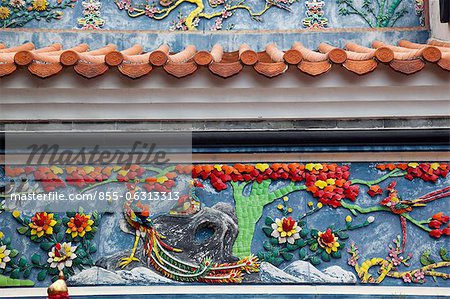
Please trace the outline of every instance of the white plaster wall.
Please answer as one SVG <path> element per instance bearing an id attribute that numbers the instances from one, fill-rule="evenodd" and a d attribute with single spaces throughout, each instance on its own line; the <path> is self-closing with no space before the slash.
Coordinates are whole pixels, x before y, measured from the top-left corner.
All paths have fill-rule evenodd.
<path id="1" fill-rule="evenodd" d="M 62 74 L 45 80 L 36 78 L 22 70 L 0 80 L 0 120 L 18 121 L 49 120 L 154 120 L 243 120 L 324 119 L 422 117 L 445 117 L 449 115 L 450 107 L 450 74 L 433 64 L 428 64 L 423 70 L 413 75 L 407 76 L 396 72 L 386 65 L 380 65 L 373 73 L 363 76 L 356 75 L 339 66 L 335 66 L 327 74 L 314 78 L 302 73 L 294 67 L 290 67 L 286 74 L 269 80 L 248 67 L 240 75 L 224 80 L 213 75 L 205 68 L 199 70 L 190 77 L 178 80 L 170 76 L 160 69 L 155 70 L 145 78 L 133 81 L 114 71 L 92 80 L 83 79 L 68 68 Z"/>
<path id="2" fill-rule="evenodd" d="M 439 0 L 429 0 L 430 2 L 430 18 L 431 36 L 436 39 L 450 41 L 450 23 L 440 23 Z"/>

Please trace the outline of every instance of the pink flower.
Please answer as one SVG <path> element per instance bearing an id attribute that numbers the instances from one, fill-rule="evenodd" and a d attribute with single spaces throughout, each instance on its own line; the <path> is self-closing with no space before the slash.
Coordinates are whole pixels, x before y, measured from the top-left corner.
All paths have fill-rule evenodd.
<path id="1" fill-rule="evenodd" d="M 348 257 L 348 265 L 355 267 L 353 266 L 355 266 L 357 261 L 356 260 L 354 257 L 350 257 L 349 259 Z"/>
<path id="2" fill-rule="evenodd" d="M 415 278 L 418 280 L 423 280 L 425 276 L 423 271 L 422 270 L 418 270 L 418 271 L 414 273 Z"/>
<path id="3" fill-rule="evenodd" d="M 405 283 L 411 283 L 412 281 L 412 277 L 410 273 L 407 273 L 403 275 L 402 278 Z"/>

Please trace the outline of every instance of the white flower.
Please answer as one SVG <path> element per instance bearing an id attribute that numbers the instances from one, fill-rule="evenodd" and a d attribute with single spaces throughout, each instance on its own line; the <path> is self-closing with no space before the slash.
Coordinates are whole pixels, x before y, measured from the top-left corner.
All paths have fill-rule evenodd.
<path id="1" fill-rule="evenodd" d="M 0 269 L 5 269 L 6 267 L 6 263 L 7 263 L 11 260 L 9 256 L 11 252 L 10 250 L 6 249 L 6 245 L 4 245 L 0 247 Z"/>
<path id="2" fill-rule="evenodd" d="M 300 233 L 301 229 L 297 224 L 297 222 L 290 217 L 288 218 L 283 217 L 282 219 L 276 219 L 274 224 L 273 222 L 271 226 L 273 230 L 271 234 L 272 237 L 278 238 L 278 241 L 280 244 L 288 242 L 290 244 L 294 244 L 296 239 L 300 238 L 299 231 Z"/>
<path id="3" fill-rule="evenodd" d="M 367 220 L 369 223 L 373 223 L 375 221 L 375 217 L 373 216 L 369 216 L 367 219 Z"/>
<path id="4" fill-rule="evenodd" d="M 77 256 L 74 252 L 75 252 L 78 246 L 72 246 L 70 242 L 65 242 L 61 244 L 57 243 L 52 249 L 51 252 L 48 253 L 49 257 L 47 261 L 50 265 L 51 268 L 58 268 L 59 272 L 65 268 L 69 268 L 72 267 L 73 261 Z"/>

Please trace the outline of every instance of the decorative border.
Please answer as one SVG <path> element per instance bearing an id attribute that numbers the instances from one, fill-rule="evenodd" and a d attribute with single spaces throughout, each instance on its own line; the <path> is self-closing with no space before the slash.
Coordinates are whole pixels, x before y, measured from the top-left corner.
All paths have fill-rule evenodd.
<path id="1" fill-rule="evenodd" d="M 209 285 L 203 285 L 181 286 L 172 285 L 170 286 L 133 286 L 133 288 L 124 288 L 123 286 L 101 287 L 70 287 L 70 296 L 96 296 L 119 295 L 165 295 L 169 294 L 173 295 L 177 294 L 210 295 L 224 294 L 229 295 L 274 295 L 278 294 L 289 295 L 311 294 L 318 295 L 384 295 L 407 296 L 417 296 L 450 297 L 450 288 L 440 287 L 414 287 L 392 286 L 358 286 L 320 285 L 313 286 L 309 285 L 290 285 L 286 288 L 283 288 L 278 285 L 223 285 L 219 286 Z M 10 298 L 14 297 L 18 298 L 40 296 L 46 296 L 46 288 L 11 288 L 9 289 L 1 289 L 0 298 Z"/>
<path id="2" fill-rule="evenodd" d="M 429 30 L 428 25 L 425 27 L 421 26 L 405 27 L 368 28 L 333 28 L 319 29 L 315 28 L 278 30 L 249 30 L 215 31 L 214 34 L 230 35 L 237 34 L 257 34 L 290 33 L 311 33 L 309 32 L 326 33 L 351 32 L 384 32 L 419 31 L 425 31 Z M 186 35 L 194 34 L 199 35 L 209 35 L 202 31 L 181 31 L 159 30 L 105 30 L 101 32 L 105 34 L 111 33 L 150 34 L 165 34 L 169 33 L 173 34 Z M 70 32 L 82 34 L 83 32 L 77 29 L 56 29 L 34 28 L 2 28 L 0 32 L 22 32 L 39 33 L 43 32 L 56 33 L 70 33 Z M 91 34 L 88 31 L 87 34 Z"/>

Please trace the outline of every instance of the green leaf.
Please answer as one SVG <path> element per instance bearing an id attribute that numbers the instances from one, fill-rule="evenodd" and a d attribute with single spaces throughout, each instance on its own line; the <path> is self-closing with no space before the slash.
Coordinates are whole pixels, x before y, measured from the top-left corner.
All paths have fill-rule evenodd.
<path id="1" fill-rule="evenodd" d="M 271 251 L 274 257 L 275 255 L 275 257 L 278 256 L 280 253 L 280 248 L 276 247 L 272 247 L 271 250 Z"/>
<path id="2" fill-rule="evenodd" d="M 272 246 L 269 241 L 265 240 L 267 241 L 264 241 L 263 246 L 266 250 L 270 251 L 272 248 Z"/>
<path id="3" fill-rule="evenodd" d="M 89 248 L 89 253 L 93 254 L 93 253 L 97 252 L 97 249 L 95 245 L 91 245 Z"/>
<path id="4" fill-rule="evenodd" d="M 18 279 L 20 276 L 20 269 L 16 268 L 18 269 L 13 270 L 10 275 L 10 278 L 14 279 Z"/>
<path id="5" fill-rule="evenodd" d="M 440 256 L 443 261 L 450 262 L 450 256 L 446 255 L 448 254 L 448 250 L 446 248 L 442 247 L 440 250 Z"/>
<path id="6" fill-rule="evenodd" d="M 82 264 L 82 260 L 80 259 L 74 259 L 73 261 L 73 265 L 74 267 L 78 266 Z"/>
<path id="7" fill-rule="evenodd" d="M 278 245 L 278 239 L 276 238 L 270 238 L 269 240 L 272 245 Z"/>
<path id="8" fill-rule="evenodd" d="M 29 228 L 24 226 L 22 227 L 18 227 L 17 230 L 19 234 L 23 235 L 27 233 L 29 229 Z"/>
<path id="9" fill-rule="evenodd" d="M 75 216 L 77 214 L 74 212 L 68 212 L 66 213 L 67 217 L 71 218 Z"/>
<path id="10" fill-rule="evenodd" d="M 316 243 L 318 242 L 314 243 L 309 247 L 311 251 L 315 252 L 316 250 L 317 252 L 318 247 L 318 243 Z"/>
<path id="11" fill-rule="evenodd" d="M 305 227 L 306 225 L 306 221 L 304 220 L 300 221 L 299 221 L 298 225 L 303 228 L 303 229 L 307 229 L 302 227 Z"/>
<path id="12" fill-rule="evenodd" d="M 310 230 L 306 228 L 303 228 L 300 232 L 300 236 L 303 238 L 307 237 L 310 232 Z"/>
<path id="13" fill-rule="evenodd" d="M 312 229 L 310 233 L 312 237 L 318 237 L 318 230 L 314 229 Z"/>
<path id="14" fill-rule="evenodd" d="M 86 257 L 86 252 L 84 250 L 80 249 L 76 251 L 76 255 L 80 258 L 82 258 Z"/>
<path id="15" fill-rule="evenodd" d="M 49 251 L 55 244 L 52 242 L 43 242 L 40 244 L 40 248 L 45 251 Z"/>
<path id="16" fill-rule="evenodd" d="M 57 268 L 48 268 L 48 273 L 51 275 L 57 275 L 59 272 Z"/>
<path id="17" fill-rule="evenodd" d="M 306 246 L 306 242 L 304 240 L 300 239 L 299 238 L 296 242 L 297 246 L 302 247 Z"/>
<path id="18" fill-rule="evenodd" d="M 435 263 L 435 261 L 430 257 L 431 251 L 429 250 L 425 250 L 422 254 L 420 258 L 420 261 L 423 266 L 426 266 Z"/>
<path id="19" fill-rule="evenodd" d="M 63 242 L 65 234 L 65 232 L 64 231 L 60 231 L 56 236 L 56 240 L 60 243 Z"/>
<path id="20" fill-rule="evenodd" d="M 20 257 L 18 265 L 23 268 L 24 267 L 28 264 L 27 259 L 23 256 L 21 257 Z"/>
<path id="21" fill-rule="evenodd" d="M 262 261 L 264 261 L 265 260 L 264 255 L 265 254 L 261 251 L 260 250 L 257 254 L 258 259 Z"/>
<path id="22" fill-rule="evenodd" d="M 271 234 L 273 230 L 271 228 L 267 227 L 263 227 L 263 230 L 265 234 L 269 237 L 271 237 Z"/>
<path id="23" fill-rule="evenodd" d="M 274 223 L 274 220 L 270 217 L 266 217 L 265 220 L 265 225 L 270 226 Z"/>
<path id="24" fill-rule="evenodd" d="M 331 252 L 331 255 L 332 257 L 338 259 L 336 258 L 341 258 L 341 253 L 339 250 L 335 252 Z"/>
<path id="25" fill-rule="evenodd" d="M 316 256 L 313 256 L 310 260 L 311 264 L 313 264 L 315 266 L 319 265 L 321 263 L 320 259 Z"/>
<path id="26" fill-rule="evenodd" d="M 31 262 L 36 265 L 40 265 L 41 260 L 41 256 L 40 255 L 35 253 L 35 255 L 34 253 L 31 257 Z"/>
<path id="27" fill-rule="evenodd" d="M 19 254 L 18 250 L 15 249 L 11 250 L 11 251 L 9 255 L 10 258 L 14 258 L 15 257 Z"/>
<path id="28" fill-rule="evenodd" d="M 344 240 L 349 238 L 349 236 L 346 232 L 342 232 L 342 231 L 340 232 L 336 232 L 337 236 L 341 239 Z"/>
<path id="29" fill-rule="evenodd" d="M 29 278 L 31 274 L 31 268 L 27 268 L 23 273 L 23 277 L 25 278 Z"/>
<path id="30" fill-rule="evenodd" d="M 274 258 L 272 262 L 273 265 L 278 266 L 284 261 L 283 258 Z"/>
<path id="31" fill-rule="evenodd" d="M 294 244 L 287 243 L 286 247 L 288 251 L 293 251 L 297 249 L 298 247 L 298 245 Z"/>
<path id="32" fill-rule="evenodd" d="M 307 252 L 307 250 L 305 247 L 300 250 L 299 251 L 299 258 L 300 260 L 304 260 L 306 256 Z"/>
<path id="33" fill-rule="evenodd" d="M 38 281 L 42 281 L 45 280 L 45 279 L 47 275 L 47 271 L 48 270 L 44 269 L 42 270 L 38 273 L 37 278 Z"/>
<path id="34" fill-rule="evenodd" d="M 7 246 L 11 244 L 11 239 L 12 238 L 8 237 L 4 239 L 3 240 L 3 244 Z"/>
<path id="35" fill-rule="evenodd" d="M 281 256 L 282 256 L 284 260 L 289 261 L 291 261 L 293 258 L 295 256 L 291 253 L 287 253 L 283 252 L 282 254 L 281 252 Z"/>
<path id="36" fill-rule="evenodd" d="M 323 251 L 321 255 L 321 259 L 325 262 L 329 262 L 331 259 L 329 254 L 325 251 Z"/>

